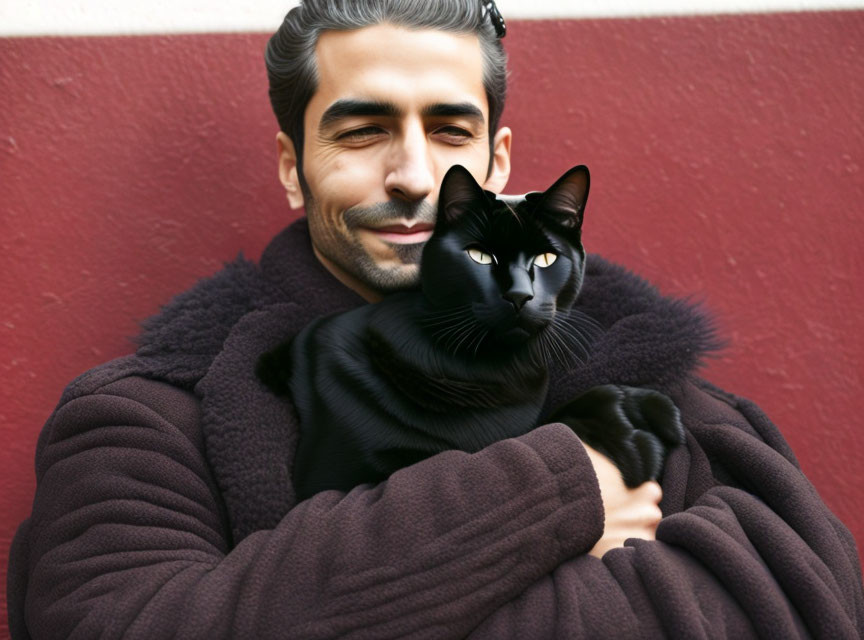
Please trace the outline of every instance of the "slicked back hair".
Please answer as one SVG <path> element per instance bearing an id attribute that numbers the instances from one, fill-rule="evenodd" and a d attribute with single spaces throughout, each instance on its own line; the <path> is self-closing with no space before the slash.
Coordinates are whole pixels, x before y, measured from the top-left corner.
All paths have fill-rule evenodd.
<path id="1" fill-rule="evenodd" d="M 476 34 L 480 41 L 483 58 L 483 82 L 489 110 L 490 172 L 493 158 L 494 135 L 498 128 L 506 97 L 506 54 L 491 22 L 484 14 L 481 0 L 301 0 L 300 5 L 290 10 L 279 29 L 269 40 L 265 55 L 271 104 L 281 130 L 292 139 L 297 157 L 298 176 L 302 187 L 306 186 L 302 171 L 302 159 L 304 139 L 304 116 L 307 105 L 317 89 L 318 75 L 315 50 L 320 34 L 325 31 L 347 31 L 384 23 L 414 29 L 435 29 L 460 34 Z"/>

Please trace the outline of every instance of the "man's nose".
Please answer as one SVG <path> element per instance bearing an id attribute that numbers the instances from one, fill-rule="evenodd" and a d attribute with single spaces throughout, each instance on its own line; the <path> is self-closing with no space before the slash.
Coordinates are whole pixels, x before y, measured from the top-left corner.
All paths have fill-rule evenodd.
<path id="1" fill-rule="evenodd" d="M 424 128 L 415 126 L 408 129 L 402 137 L 395 142 L 385 180 L 385 189 L 391 197 L 413 202 L 425 199 L 436 188 L 435 179 L 428 143 Z"/>

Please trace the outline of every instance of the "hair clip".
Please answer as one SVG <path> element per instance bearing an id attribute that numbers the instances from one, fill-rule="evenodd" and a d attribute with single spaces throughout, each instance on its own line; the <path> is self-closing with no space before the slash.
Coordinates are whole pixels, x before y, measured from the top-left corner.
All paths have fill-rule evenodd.
<path id="1" fill-rule="evenodd" d="M 481 0 L 482 4 L 482 16 L 485 20 L 486 15 L 488 14 L 495 29 L 498 38 L 503 38 L 506 34 L 506 25 L 504 20 L 494 1 L 490 0 Z"/>

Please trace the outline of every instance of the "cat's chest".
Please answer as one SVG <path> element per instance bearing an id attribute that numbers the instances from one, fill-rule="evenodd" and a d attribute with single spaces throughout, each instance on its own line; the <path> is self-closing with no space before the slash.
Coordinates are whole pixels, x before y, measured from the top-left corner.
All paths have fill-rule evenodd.
<path id="1" fill-rule="evenodd" d="M 331 318 L 311 331 L 302 333 L 295 342 L 292 390 L 302 429 L 328 428 L 333 424 L 372 424 L 380 434 L 415 431 L 443 441 L 453 448 L 476 450 L 494 441 L 519 435 L 534 427 L 546 396 L 547 378 L 545 371 L 508 377 L 490 374 L 490 369 L 441 357 L 438 347 L 427 340 L 411 317 L 411 305 L 407 303 L 384 309 L 366 308 Z"/>

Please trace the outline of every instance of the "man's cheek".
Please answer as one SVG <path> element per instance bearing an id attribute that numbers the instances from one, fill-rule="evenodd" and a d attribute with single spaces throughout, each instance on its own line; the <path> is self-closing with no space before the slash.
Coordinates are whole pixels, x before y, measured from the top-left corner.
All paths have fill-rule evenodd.
<path id="1" fill-rule="evenodd" d="M 324 175 L 329 176 L 332 181 L 336 183 L 336 188 L 354 191 L 361 190 L 357 197 L 362 198 L 370 189 L 374 189 L 380 183 L 384 181 L 381 175 L 380 163 L 376 161 L 375 157 L 368 154 L 358 153 L 351 154 L 343 154 L 333 157 Z"/>
<path id="2" fill-rule="evenodd" d="M 448 169 L 457 163 L 464 166 L 481 185 L 485 179 L 489 163 L 490 154 L 487 142 L 473 141 L 465 145 L 444 149 L 438 164 L 439 173 L 438 180 L 439 186 Z"/>

